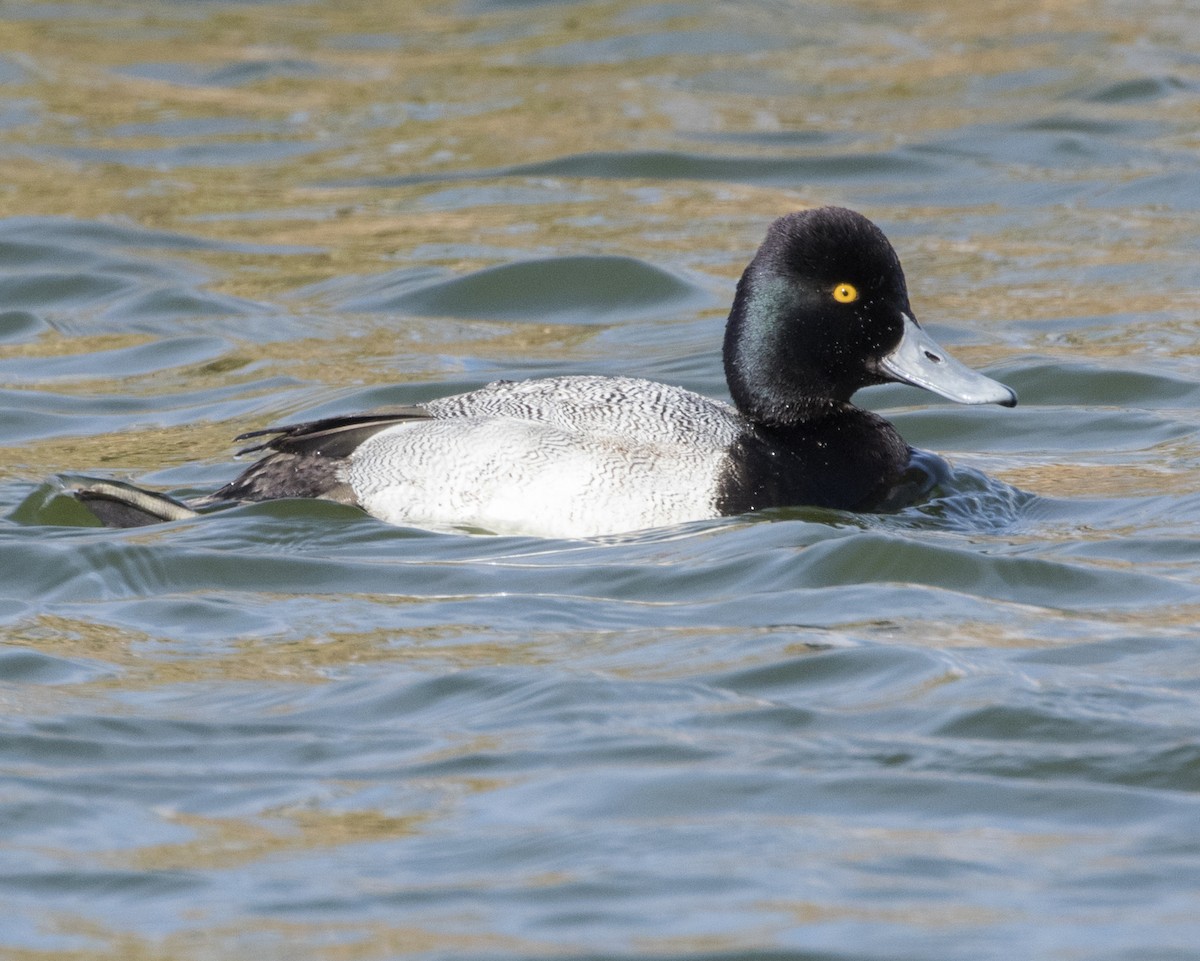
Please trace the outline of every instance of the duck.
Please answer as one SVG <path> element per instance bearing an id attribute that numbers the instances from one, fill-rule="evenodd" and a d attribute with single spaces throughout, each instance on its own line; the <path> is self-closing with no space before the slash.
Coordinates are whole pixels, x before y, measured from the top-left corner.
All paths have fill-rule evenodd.
<path id="1" fill-rule="evenodd" d="M 226 486 L 187 503 L 118 481 L 95 481 L 73 492 L 107 526 L 127 527 L 188 518 L 217 504 L 316 497 L 354 506 L 387 523 L 418 528 L 563 538 L 613 535 L 783 507 L 805 506 L 859 512 L 893 509 L 911 484 L 911 468 L 920 458 L 887 419 L 850 402 L 863 387 L 891 382 L 914 385 L 959 403 L 1016 406 L 1014 390 L 956 360 L 916 321 L 899 257 L 881 229 L 861 213 L 830 205 L 790 213 L 774 221 L 736 286 L 724 334 L 723 365 L 732 404 L 675 386 L 627 376 L 568 375 L 522 381 L 498 381 L 471 391 L 426 402 L 278 426 L 239 435 L 259 458 Z"/>

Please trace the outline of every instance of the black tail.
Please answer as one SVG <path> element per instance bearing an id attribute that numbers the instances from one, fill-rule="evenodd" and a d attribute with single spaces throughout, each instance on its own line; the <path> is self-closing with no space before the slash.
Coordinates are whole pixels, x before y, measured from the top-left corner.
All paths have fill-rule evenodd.
<path id="1" fill-rule="evenodd" d="M 74 485 L 71 494 L 84 505 L 107 527 L 118 528 L 131 528 L 171 521 L 194 518 L 199 514 L 183 503 L 170 497 L 118 482 L 85 479 Z"/>

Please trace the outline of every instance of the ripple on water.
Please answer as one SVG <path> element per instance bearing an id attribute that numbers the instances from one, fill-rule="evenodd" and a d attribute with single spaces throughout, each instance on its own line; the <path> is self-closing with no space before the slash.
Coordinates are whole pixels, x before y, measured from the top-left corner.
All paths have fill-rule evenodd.
<path id="1" fill-rule="evenodd" d="M 686 312 L 710 305 L 707 292 L 666 271 L 632 258 L 612 256 L 576 256 L 539 259 L 500 265 L 469 274 L 422 285 L 370 304 L 370 308 L 420 315 L 522 321 L 537 317 L 541 323 L 613 323 Z"/>

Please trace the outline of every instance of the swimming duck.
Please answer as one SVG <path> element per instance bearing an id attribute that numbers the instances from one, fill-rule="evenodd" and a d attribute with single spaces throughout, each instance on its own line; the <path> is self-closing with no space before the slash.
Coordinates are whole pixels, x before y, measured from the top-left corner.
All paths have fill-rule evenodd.
<path id="1" fill-rule="evenodd" d="M 861 387 L 892 381 L 916 385 L 963 404 L 1017 404 L 1013 390 L 955 361 L 914 319 L 899 258 L 879 227 L 848 208 L 827 207 L 792 213 L 775 221 L 737 286 L 725 332 L 723 358 L 733 406 L 674 386 L 623 376 L 564 376 L 520 382 L 502 381 L 416 406 L 393 407 L 245 433 L 262 457 L 228 485 L 188 505 L 127 485 L 96 481 L 75 492 L 106 524 L 131 526 L 195 515 L 195 509 L 223 502 L 305 497 L 349 503 L 389 523 L 435 529 L 464 528 L 560 537 L 604 535 L 795 504 L 865 511 L 891 506 L 914 453 L 888 421 L 849 402 Z"/>

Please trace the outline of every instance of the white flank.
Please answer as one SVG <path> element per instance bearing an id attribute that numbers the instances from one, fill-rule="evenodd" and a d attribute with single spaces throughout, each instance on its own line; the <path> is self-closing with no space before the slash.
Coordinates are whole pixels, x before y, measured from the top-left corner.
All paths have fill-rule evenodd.
<path id="1" fill-rule="evenodd" d="M 401 423 L 369 438 L 350 457 L 343 472 L 366 511 L 390 523 L 442 528 L 459 527 L 554 537 L 592 536 L 636 530 L 715 516 L 717 489 L 728 446 L 738 434 L 741 422 L 732 408 L 684 390 L 628 378 L 575 377 L 496 385 L 427 404 L 435 419 Z"/>

